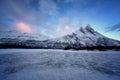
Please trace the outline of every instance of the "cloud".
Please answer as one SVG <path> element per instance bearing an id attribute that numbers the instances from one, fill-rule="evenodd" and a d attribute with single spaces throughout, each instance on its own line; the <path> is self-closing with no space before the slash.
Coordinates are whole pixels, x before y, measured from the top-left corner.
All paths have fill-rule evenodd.
<path id="1" fill-rule="evenodd" d="M 45 24 L 49 26 L 49 30 L 48 28 L 42 30 L 44 31 L 41 32 L 46 33 L 46 35 L 51 35 L 49 36 L 53 38 L 63 36 L 69 34 L 78 29 L 78 27 L 79 27 L 82 25 L 79 24 L 79 20 L 77 23 L 76 21 L 76 17 L 75 19 L 73 18 L 71 19 L 70 17 L 65 16 L 58 18 L 58 21 L 56 18 L 57 23 L 53 23 L 47 22 L 49 23 Z M 79 25 L 79 26 L 78 26 L 78 25 Z"/>
<path id="2" fill-rule="evenodd" d="M 53 0 L 41 0 L 39 1 L 40 7 L 40 11 L 44 14 L 51 16 L 54 16 L 58 14 L 58 8 L 56 4 Z"/>
<path id="3" fill-rule="evenodd" d="M 59 27 L 57 28 L 55 33 L 57 34 L 55 35 L 63 36 L 72 32 L 73 28 L 72 26 L 66 25 L 63 27 Z"/>
<path id="4" fill-rule="evenodd" d="M 19 30 L 29 32 L 34 32 L 32 31 L 49 35 L 47 36 L 51 35 L 56 36 L 54 37 L 61 35 L 65 35 L 70 32 L 75 30 L 83 24 L 87 24 L 88 21 L 89 23 L 89 17 L 92 22 L 94 20 L 94 16 L 97 16 L 93 14 L 97 13 L 97 11 L 101 12 L 103 10 L 98 10 L 98 7 L 97 8 L 96 5 L 97 2 L 100 4 L 99 5 L 97 5 L 101 7 L 101 5 L 103 2 L 103 0 L 101 2 L 101 0 L 98 2 L 98 1 L 99 0 L 64 0 L 0 0 L 0 19 L 1 21 L 1 16 L 4 16 L 12 20 L 13 20 L 13 24 L 17 24 L 17 26 L 11 24 L 11 25 L 4 23 L 0 21 L 0 28 L 2 28 L 2 30 L 10 28 L 13 29 L 19 28 Z M 97 17 L 99 18 L 98 15 Z"/>
<path id="5" fill-rule="evenodd" d="M 22 22 L 18 22 L 19 23 L 16 23 L 17 28 L 18 26 L 18 30 L 20 30 L 22 32 L 30 32 L 28 33 L 32 32 L 32 30 L 30 26 Z"/>
<path id="6" fill-rule="evenodd" d="M 76 1 L 80 1 L 78 0 L 55 0 L 56 2 L 61 3 L 68 3 Z"/>
<path id="7" fill-rule="evenodd" d="M 59 23 L 62 24 L 67 24 L 71 22 L 70 18 L 68 17 L 62 17 L 59 19 Z"/>
<path id="8" fill-rule="evenodd" d="M 109 27 L 107 27 L 107 32 L 116 31 L 120 31 L 120 24 L 116 24 L 116 25 Z"/>
<path id="9" fill-rule="evenodd" d="M 69 33 L 71 30 L 72 32 L 71 28 L 71 26 L 74 31 L 75 24 L 74 26 L 73 23 L 73 16 L 70 15 L 66 16 L 68 14 L 64 13 L 67 11 L 64 12 L 60 12 L 60 7 L 63 10 L 66 5 L 67 7 L 66 3 L 67 4 L 71 2 L 73 2 L 72 5 L 73 3 L 74 5 L 74 0 L 58 0 L 60 1 L 64 1 L 63 6 L 62 8 L 61 6 L 60 3 L 56 3 L 55 0 L 18 0 L 20 1 L 12 0 L 5 0 L 1 2 L 0 3 L 0 13 L 3 13 L 3 15 L 1 15 L 9 18 L 12 19 L 14 24 L 17 24 L 17 27 L 16 25 L 12 26 L 10 26 L 12 30 L 13 28 L 16 29 L 14 28 L 15 26 L 17 30 L 18 28 L 22 31 L 24 31 L 29 32 L 34 30 L 32 29 L 36 29 L 34 31 L 38 32 L 39 33 L 47 34 L 48 36 L 50 35 L 54 35 L 56 31 L 56 33 L 62 33 L 60 34 L 65 35 L 65 33 Z M 64 16 L 60 16 L 63 14 L 67 14 Z M 71 11 L 68 13 L 71 13 L 73 15 Z M 76 3 L 78 1 L 76 0 L 75 0 Z M 4 29 L 7 27 L 3 28 L 5 27 L 2 28 Z M 69 26 L 69 27 L 67 27 L 65 26 Z M 64 31 L 64 33 L 61 32 Z M 69 10 L 68 8 L 67 10 Z M 61 14 L 59 13 L 63 13 Z M 59 30 L 60 28 L 60 32 Z M 65 5 L 64 4 L 65 2 Z M 70 29 L 69 28 L 70 26 Z"/>
<path id="10" fill-rule="evenodd" d="M 37 28 L 35 29 L 39 32 L 43 32 L 41 31 L 47 28 L 50 29 L 51 29 L 55 28 L 52 26 L 55 24 L 53 24 L 50 26 L 46 24 L 48 23 L 50 19 L 49 17 L 55 18 L 53 17 L 55 17 L 59 14 L 58 7 L 54 1 L 55 0 L 18 0 L 20 1 L 12 0 L 1 0 L 0 3 L 0 16 L 4 16 L 9 18 L 13 20 L 15 22 L 12 22 L 16 24 L 16 22 L 23 22 L 31 26 L 32 27 Z M 13 28 L 11 25 L 11 29 Z M 5 29 L 4 27 L 2 28 Z M 5 25 L 1 25 L 3 26 Z"/>

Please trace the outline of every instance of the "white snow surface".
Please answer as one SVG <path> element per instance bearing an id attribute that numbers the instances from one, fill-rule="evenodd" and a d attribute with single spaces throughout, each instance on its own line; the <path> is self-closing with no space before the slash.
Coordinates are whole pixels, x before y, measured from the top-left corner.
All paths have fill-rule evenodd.
<path id="1" fill-rule="evenodd" d="M 120 80 L 120 51 L 84 51 L 86 50 L 81 51 L 63 50 L 41 49 L 0 49 L 0 80 Z"/>

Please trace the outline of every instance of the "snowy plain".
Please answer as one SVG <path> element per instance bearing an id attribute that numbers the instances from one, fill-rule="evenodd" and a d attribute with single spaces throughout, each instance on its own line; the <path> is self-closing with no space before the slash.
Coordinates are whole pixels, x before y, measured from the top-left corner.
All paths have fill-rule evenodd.
<path id="1" fill-rule="evenodd" d="M 120 51 L 88 51 L 84 50 L 82 51 L 64 50 L 57 50 L 47 49 L 0 49 L 0 80 L 120 80 Z"/>

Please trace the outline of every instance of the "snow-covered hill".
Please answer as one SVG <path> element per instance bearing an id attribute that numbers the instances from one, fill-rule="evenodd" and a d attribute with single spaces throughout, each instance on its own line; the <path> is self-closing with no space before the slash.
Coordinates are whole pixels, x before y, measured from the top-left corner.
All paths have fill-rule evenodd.
<path id="1" fill-rule="evenodd" d="M 39 40 L 39 41 L 43 40 L 47 40 L 49 38 L 47 36 L 39 34 L 31 33 L 22 32 L 14 31 L 0 31 L 0 39 L 5 38 L 15 39 L 26 40 Z"/>
<path id="2" fill-rule="evenodd" d="M 29 48 L 27 47 L 31 48 L 37 46 L 39 40 L 40 41 L 41 41 L 49 39 L 48 37 L 41 34 L 29 33 L 14 31 L 0 31 L 0 48 Z"/>

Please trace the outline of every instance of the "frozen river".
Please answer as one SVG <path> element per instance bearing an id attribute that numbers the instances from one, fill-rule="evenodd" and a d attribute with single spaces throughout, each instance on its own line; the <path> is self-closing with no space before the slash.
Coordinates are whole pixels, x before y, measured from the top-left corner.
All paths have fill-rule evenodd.
<path id="1" fill-rule="evenodd" d="M 68 50 L 66 51 L 62 50 L 58 50 L 40 49 L 0 49 L 0 80 L 120 80 L 120 51 L 104 51 L 106 52 L 100 51 L 76 51 Z"/>

